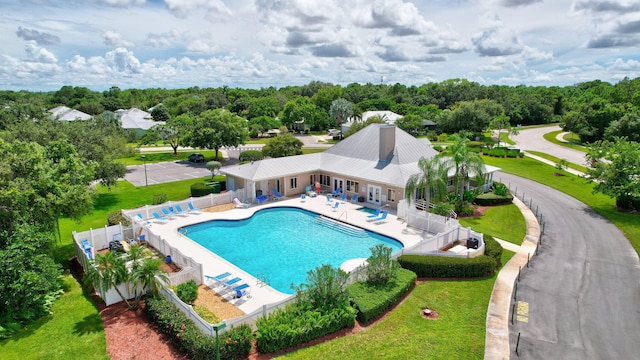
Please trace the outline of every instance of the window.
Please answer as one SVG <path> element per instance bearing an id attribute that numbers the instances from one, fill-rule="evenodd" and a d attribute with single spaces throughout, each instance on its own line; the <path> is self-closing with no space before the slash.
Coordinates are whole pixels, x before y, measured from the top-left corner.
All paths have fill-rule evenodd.
<path id="1" fill-rule="evenodd" d="M 395 189 L 393 189 L 389 188 L 388 190 L 387 188 L 387 201 L 390 202 L 395 202 Z"/>
<path id="2" fill-rule="evenodd" d="M 453 186 L 453 179 L 449 179 L 447 183 L 447 185 L 448 187 Z"/>
<path id="3" fill-rule="evenodd" d="M 330 176 L 326 175 L 320 175 L 320 181 L 321 185 L 326 186 L 331 186 L 331 180 Z"/>
<path id="4" fill-rule="evenodd" d="M 357 181 L 347 180 L 346 181 L 346 191 L 349 192 L 358 192 L 358 187 L 359 185 Z"/>
<path id="5" fill-rule="evenodd" d="M 310 177 L 309 185 L 310 183 L 310 185 L 314 185 L 316 182 L 316 176 L 315 174 L 311 174 Z"/>
<path id="6" fill-rule="evenodd" d="M 290 179 L 290 189 L 297 189 L 297 179 L 298 178 L 294 177 Z"/>

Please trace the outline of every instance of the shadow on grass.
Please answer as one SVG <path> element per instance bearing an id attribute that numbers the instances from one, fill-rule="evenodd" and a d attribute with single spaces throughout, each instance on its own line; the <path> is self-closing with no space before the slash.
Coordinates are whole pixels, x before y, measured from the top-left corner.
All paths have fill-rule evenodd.
<path id="1" fill-rule="evenodd" d="M 102 193 L 97 195 L 96 199 L 94 201 L 94 210 L 107 210 L 115 208 L 119 201 L 117 195 L 112 193 Z"/>
<path id="2" fill-rule="evenodd" d="M 104 330 L 102 319 L 100 313 L 94 313 L 84 317 L 81 321 L 77 322 L 74 327 L 73 333 L 77 335 L 84 335 L 94 333 L 103 332 Z"/>

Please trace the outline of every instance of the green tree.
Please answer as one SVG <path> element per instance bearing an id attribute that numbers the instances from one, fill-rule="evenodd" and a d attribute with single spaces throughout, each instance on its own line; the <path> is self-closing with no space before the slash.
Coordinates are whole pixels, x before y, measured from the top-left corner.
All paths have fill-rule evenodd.
<path id="1" fill-rule="evenodd" d="M 367 264 L 364 271 L 368 283 L 376 285 L 383 285 L 395 277 L 397 268 L 400 266 L 396 261 L 391 258 L 392 249 L 383 245 L 385 244 L 379 244 L 374 247 L 370 248 L 371 255 L 367 260 Z"/>
<path id="2" fill-rule="evenodd" d="M 417 136 L 420 134 L 423 127 L 422 124 L 423 117 L 419 115 L 414 115 L 405 115 L 404 117 L 397 119 L 395 124 L 401 129 L 413 135 L 413 136 Z"/>
<path id="3" fill-rule="evenodd" d="M 609 140 L 613 140 L 617 137 L 626 137 L 630 141 L 640 142 L 640 113 L 639 109 L 625 114 L 618 120 L 613 120 L 605 130 L 604 139 Z"/>
<path id="4" fill-rule="evenodd" d="M 502 130 L 506 130 L 510 136 L 519 134 L 517 128 L 512 127 L 509 121 L 509 117 L 503 114 L 500 114 L 491 120 L 488 127 L 489 130 L 498 130 L 498 147 L 500 147 L 501 139 L 501 134 Z"/>
<path id="5" fill-rule="evenodd" d="M 418 162 L 419 172 L 410 176 L 405 186 L 405 198 L 410 204 L 416 195 L 425 199 L 427 205 L 433 202 L 439 202 L 446 196 L 447 190 L 447 181 L 448 177 L 446 163 L 440 155 L 429 158 L 421 157 Z"/>
<path id="6" fill-rule="evenodd" d="M 252 98 L 249 100 L 249 104 L 247 116 L 248 119 L 252 119 L 256 117 L 267 116 L 272 118 L 276 116 L 281 111 L 281 107 L 278 100 L 276 96 L 268 96 L 266 97 Z"/>
<path id="7" fill-rule="evenodd" d="M 278 128 L 282 125 L 279 120 L 271 117 L 265 116 L 259 116 L 251 119 L 248 124 L 251 136 L 253 137 L 254 134 L 263 134 L 269 130 Z"/>
<path id="8" fill-rule="evenodd" d="M 292 100 L 291 100 L 285 104 L 281 118 L 281 123 L 289 129 L 292 129 L 295 123 L 302 121 L 310 127 L 320 129 L 324 127 L 326 122 L 322 120 L 329 118 L 327 114 L 320 109 L 316 105 L 312 103 L 310 99 L 305 97 L 298 97 Z"/>
<path id="9" fill-rule="evenodd" d="M 353 107 L 351 103 L 344 99 L 340 98 L 332 102 L 329 110 L 329 114 L 332 119 L 334 119 L 335 123 L 338 128 L 350 117 L 353 115 Z"/>
<path id="10" fill-rule="evenodd" d="M 341 308 L 348 304 L 348 297 L 346 290 L 348 275 L 342 270 L 325 264 L 310 271 L 307 274 L 306 282 L 300 285 L 296 290 L 298 303 L 305 304 L 309 304 L 313 309 L 327 310 L 337 308 Z"/>
<path id="11" fill-rule="evenodd" d="M 171 116 L 167 108 L 162 104 L 159 104 L 155 106 L 151 112 L 151 115 L 154 121 L 161 121 L 165 122 L 169 120 Z"/>
<path id="12" fill-rule="evenodd" d="M 453 144 L 447 147 L 447 157 L 445 157 L 445 169 L 454 169 L 454 185 L 458 190 L 458 205 L 456 210 L 459 211 L 464 203 L 464 190 L 468 183 L 470 177 L 473 175 L 476 181 L 476 186 L 480 186 L 484 178 L 484 162 L 478 153 L 470 151 L 468 144 L 469 141 L 466 137 L 459 134 L 453 134 Z"/>
<path id="13" fill-rule="evenodd" d="M 222 167 L 222 164 L 220 162 L 216 161 L 210 161 L 206 163 L 206 167 L 212 174 L 212 179 L 216 174 L 218 170 Z"/>
<path id="14" fill-rule="evenodd" d="M 382 118 L 378 116 L 371 116 L 365 121 L 354 121 L 349 129 L 343 136 L 345 138 L 370 125 L 375 123 L 380 124 L 384 124 L 385 120 Z"/>
<path id="15" fill-rule="evenodd" d="M 264 156 L 271 157 L 273 158 L 290 156 L 302 154 L 302 149 L 303 143 L 298 139 L 289 133 L 285 133 L 278 136 L 269 140 L 266 145 L 262 148 L 262 152 Z"/>
<path id="16" fill-rule="evenodd" d="M 184 140 L 185 144 L 193 147 L 211 149 L 215 150 L 216 154 L 215 160 L 218 160 L 218 153 L 220 148 L 224 146 L 234 147 L 244 143 L 248 136 L 246 128 L 246 120 L 237 116 L 231 112 L 221 109 L 212 109 L 204 112 L 193 119 L 193 123 L 187 128 Z"/>
<path id="17" fill-rule="evenodd" d="M 587 153 L 586 157 L 590 165 L 587 171 L 587 177 L 595 182 L 594 192 L 599 192 L 612 197 L 616 198 L 616 204 L 619 208 L 627 210 L 640 210 L 640 143 L 629 141 L 625 138 L 616 138 L 613 140 L 606 140 L 598 141 L 592 144 Z"/>

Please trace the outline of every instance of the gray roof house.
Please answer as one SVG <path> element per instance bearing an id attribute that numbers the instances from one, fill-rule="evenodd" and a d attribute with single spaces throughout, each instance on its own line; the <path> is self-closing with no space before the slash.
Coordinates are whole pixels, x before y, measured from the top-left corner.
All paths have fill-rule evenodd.
<path id="1" fill-rule="evenodd" d="M 306 186 L 313 186 L 316 182 L 320 183 L 322 191 L 333 191 L 340 188 L 350 198 L 356 195 L 365 202 L 374 205 L 388 205 L 395 208 L 398 201 L 403 199 L 405 184 L 411 175 L 420 172 L 417 163 L 421 157 L 432 157 L 438 154 L 427 139 L 417 139 L 393 125 L 383 124 L 372 124 L 363 129 L 323 152 L 312 154 L 262 160 L 240 165 L 222 168 L 221 172 L 227 175 L 227 190 L 244 189 L 246 198 L 252 200 L 275 189 L 286 197 L 295 196 L 305 192 Z M 492 175 L 498 168 L 486 166 L 486 183 L 492 184 Z"/>
<path id="2" fill-rule="evenodd" d="M 124 110 L 122 109 L 116 110 L 116 114 L 120 117 L 121 126 L 123 129 L 143 131 L 148 129 L 157 124 L 164 124 L 164 122 L 156 122 L 151 119 L 151 114 L 145 111 L 135 108 Z"/>
<path id="3" fill-rule="evenodd" d="M 87 120 L 92 118 L 92 116 L 86 113 L 64 106 L 59 106 L 52 109 L 48 110 L 52 115 L 52 117 L 58 120 L 64 121 Z"/>

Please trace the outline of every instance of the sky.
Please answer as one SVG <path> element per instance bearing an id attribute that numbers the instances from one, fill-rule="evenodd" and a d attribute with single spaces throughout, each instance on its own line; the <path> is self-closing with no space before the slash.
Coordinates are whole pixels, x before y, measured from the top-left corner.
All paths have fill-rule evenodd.
<path id="1" fill-rule="evenodd" d="M 207 87 L 260 88 L 302 85 L 317 81 L 343 85 L 358 83 L 419 85 L 457 78 L 466 79 L 485 85 L 567 86 L 586 81 L 599 80 L 615 83 L 626 77 L 640 77 L 640 0 L 630 0 L 260 0 L 0 0 L 0 90 L 54 91 L 65 85 L 87 87 L 98 92 L 116 85 L 122 89 Z"/>

